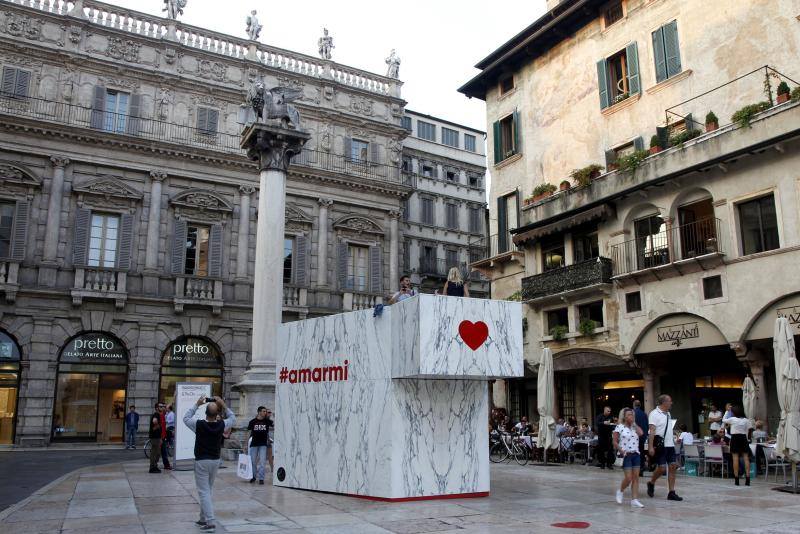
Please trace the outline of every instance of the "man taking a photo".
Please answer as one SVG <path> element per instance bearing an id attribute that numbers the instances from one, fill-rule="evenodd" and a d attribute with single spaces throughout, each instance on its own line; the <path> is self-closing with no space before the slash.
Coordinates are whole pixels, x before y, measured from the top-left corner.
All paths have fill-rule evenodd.
<path id="1" fill-rule="evenodd" d="M 189 408 L 183 418 L 183 423 L 196 434 L 194 450 L 195 462 L 195 481 L 198 492 L 200 507 L 200 518 L 197 524 L 202 532 L 215 532 L 215 521 L 213 505 L 213 486 L 216 474 L 220 464 L 220 452 L 224 432 L 233 426 L 235 419 L 234 413 L 227 408 L 223 400 L 217 396 L 206 406 L 205 419 L 195 419 L 196 410 L 208 400 L 204 396 L 199 398 L 193 407 Z M 219 414 L 224 414 L 224 420 L 218 420 Z"/>

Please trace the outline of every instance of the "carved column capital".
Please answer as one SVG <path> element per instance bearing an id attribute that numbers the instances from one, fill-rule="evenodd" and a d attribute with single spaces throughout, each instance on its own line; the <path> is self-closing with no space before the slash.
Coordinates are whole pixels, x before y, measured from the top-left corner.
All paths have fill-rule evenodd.
<path id="1" fill-rule="evenodd" d="M 318 202 L 320 206 L 325 208 L 329 207 L 333 204 L 333 200 L 332 199 L 318 198 L 317 201 Z"/>
<path id="2" fill-rule="evenodd" d="M 254 193 L 256 189 L 254 186 L 250 185 L 241 185 L 239 188 L 239 192 L 244 196 L 249 196 L 253 194 Z"/>
<path id="3" fill-rule="evenodd" d="M 167 177 L 168 175 L 165 171 L 159 170 L 151 170 L 150 172 L 150 176 L 153 181 L 160 182 L 164 181 Z"/>
<path id="4" fill-rule="evenodd" d="M 248 158 L 259 163 L 259 171 L 272 170 L 287 172 L 291 159 L 302 151 L 304 145 L 311 136 L 307 132 L 279 127 L 275 127 L 257 123 L 245 131 L 242 147 L 246 149 Z"/>
<path id="5" fill-rule="evenodd" d="M 393 210 L 388 213 L 390 219 L 396 220 L 400 218 L 402 215 L 402 210 Z"/>
<path id="6" fill-rule="evenodd" d="M 70 159 L 66 156 L 60 155 L 55 155 L 50 158 L 51 162 L 55 168 L 64 168 L 70 163 Z"/>

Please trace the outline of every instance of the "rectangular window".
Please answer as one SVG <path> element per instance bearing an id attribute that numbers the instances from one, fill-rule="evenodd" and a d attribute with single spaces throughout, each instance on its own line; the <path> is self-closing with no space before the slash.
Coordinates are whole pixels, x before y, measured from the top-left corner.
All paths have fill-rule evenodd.
<path id="1" fill-rule="evenodd" d="M 469 231 L 472 233 L 481 233 L 481 208 L 477 207 L 469 207 Z"/>
<path id="2" fill-rule="evenodd" d="M 442 126 L 442 143 L 449 146 L 459 148 L 459 132 Z"/>
<path id="3" fill-rule="evenodd" d="M 446 250 L 446 269 L 448 272 L 450 268 L 459 266 L 459 252 L 456 250 Z"/>
<path id="4" fill-rule="evenodd" d="M 401 124 L 403 128 L 409 131 L 413 130 L 412 129 L 412 121 L 411 117 L 407 116 L 403 116 L 401 119 Z"/>
<path id="5" fill-rule="evenodd" d="M 516 147 L 516 132 L 517 126 L 515 122 L 515 115 L 512 114 L 499 121 L 500 149 L 501 160 L 505 159 L 513 155 L 517 152 Z"/>
<path id="6" fill-rule="evenodd" d="M 654 215 L 640 219 L 634 221 L 634 229 L 638 269 L 644 269 L 667 264 L 670 260 L 668 242 L 666 228 L 664 220 L 658 215 Z"/>
<path id="7" fill-rule="evenodd" d="M 518 201 L 518 193 L 514 192 L 499 198 L 498 199 L 498 210 L 497 214 L 498 226 L 498 233 L 497 250 L 491 250 L 489 254 L 499 254 L 511 251 L 511 245 L 513 241 L 509 231 L 518 227 L 518 214 L 519 210 Z"/>
<path id="8" fill-rule="evenodd" d="M 773 193 L 760 198 L 738 204 L 739 219 L 741 232 L 742 254 L 747 255 L 780 248 L 776 213 Z"/>
<path id="9" fill-rule="evenodd" d="M 661 82 L 681 72 L 681 62 L 677 26 L 677 21 L 672 21 L 652 33 L 653 46 L 656 75 L 656 81 Z"/>
<path id="10" fill-rule="evenodd" d="M 92 267 L 114 268 L 116 264 L 117 248 L 119 229 L 119 217 L 115 215 L 92 214 L 88 265 Z"/>
<path id="11" fill-rule="evenodd" d="M 603 327 L 603 301 L 601 300 L 577 306 L 578 310 L 579 321 L 582 322 L 586 320 L 594 321 L 596 327 Z"/>
<path id="12" fill-rule="evenodd" d="M 550 330 L 557 326 L 561 326 L 568 327 L 568 312 L 567 308 L 559 308 L 561 309 L 551 310 L 546 312 L 547 324 L 547 330 L 549 334 Z"/>
<path id="13" fill-rule="evenodd" d="M 422 223 L 431 225 L 435 224 L 434 215 L 434 203 L 433 199 L 427 198 L 420 198 L 421 210 L 421 221 Z"/>
<path id="14" fill-rule="evenodd" d="M 368 287 L 369 275 L 368 266 L 369 248 L 364 246 L 350 245 L 348 259 L 348 277 L 352 282 L 351 286 L 354 291 L 366 291 Z"/>
<path id="15" fill-rule="evenodd" d="M 469 174 L 468 177 L 468 182 L 470 187 L 481 187 L 481 181 L 479 176 L 473 174 Z"/>
<path id="16" fill-rule="evenodd" d="M 446 204 L 446 224 L 448 228 L 453 229 L 458 229 L 459 226 L 458 221 L 458 204 Z"/>
<path id="17" fill-rule="evenodd" d="M 109 132 L 122 133 L 126 132 L 126 127 L 129 111 L 129 102 L 130 94 L 111 90 L 107 90 L 106 93 L 104 130 Z"/>
<path id="18" fill-rule="evenodd" d="M 604 19 L 605 27 L 607 27 L 617 22 L 623 18 L 624 14 L 623 8 L 621 0 L 618 0 L 613 2 L 604 9 L 603 15 Z"/>
<path id="19" fill-rule="evenodd" d="M 513 75 L 509 75 L 500 81 L 500 94 L 503 95 L 513 90 L 515 86 L 514 79 Z"/>
<path id="20" fill-rule="evenodd" d="M 12 67 L 5 66 L 2 72 L 2 83 L 1 88 L 2 96 L 18 98 L 25 98 L 29 96 L 30 77 L 31 72 Z"/>
<path id="21" fill-rule="evenodd" d="M 625 293 L 626 313 L 631 313 L 643 311 L 642 310 L 641 294 L 640 291 L 636 291 L 632 292 Z"/>
<path id="22" fill-rule="evenodd" d="M 0 258 L 8 258 L 11 254 L 11 250 L 12 234 L 15 209 L 15 203 L 7 202 L 2 202 L 0 205 Z"/>
<path id="23" fill-rule="evenodd" d="M 704 299 L 707 300 L 719 298 L 723 297 L 723 293 L 722 280 L 720 275 L 703 278 L 703 289 Z"/>
<path id="24" fill-rule="evenodd" d="M 472 152 L 476 152 L 476 136 L 468 134 L 464 134 L 464 149 Z"/>
<path id="25" fill-rule="evenodd" d="M 402 171 L 407 173 L 411 173 L 413 170 L 412 158 L 411 158 L 407 156 L 403 156 L 402 159 Z"/>
<path id="26" fill-rule="evenodd" d="M 218 129 L 219 112 L 218 110 L 202 107 L 198 107 L 197 112 L 197 129 L 201 134 L 208 135 L 213 135 L 217 133 Z"/>
<path id="27" fill-rule="evenodd" d="M 573 233 L 573 240 L 574 262 L 578 263 L 599 257 L 599 246 L 597 229 L 594 227 L 580 230 Z"/>
<path id="28" fill-rule="evenodd" d="M 350 157 L 352 161 L 362 163 L 367 162 L 368 158 L 369 143 L 367 142 L 355 139 L 352 139 L 351 146 L 351 152 Z"/>
<path id="29" fill-rule="evenodd" d="M 290 237 L 284 238 L 284 249 L 283 272 L 283 284 L 291 284 L 293 281 L 293 262 L 294 242 L 294 238 Z"/>
<path id="30" fill-rule="evenodd" d="M 631 95 L 640 93 L 640 87 L 637 44 L 635 42 L 630 44 L 625 49 L 597 62 L 598 82 L 601 110 L 627 99 Z"/>
<path id="31" fill-rule="evenodd" d="M 541 241 L 541 245 L 543 264 L 543 271 L 548 271 L 564 267 L 565 263 L 565 247 L 563 235 L 558 235 L 546 238 Z"/>
<path id="32" fill-rule="evenodd" d="M 436 141 L 436 126 L 433 124 L 418 120 L 417 121 L 417 134 L 419 138 L 425 139 L 431 141 Z"/>
<path id="33" fill-rule="evenodd" d="M 427 177 L 435 177 L 435 169 L 432 165 L 424 164 L 422 166 L 422 173 L 421 171 L 422 176 Z"/>
<path id="34" fill-rule="evenodd" d="M 437 256 L 435 246 L 426 245 L 421 248 L 421 259 L 420 257 L 421 266 L 420 266 L 423 273 L 434 273 L 436 269 Z"/>
<path id="35" fill-rule="evenodd" d="M 185 246 L 185 259 L 184 274 L 196 276 L 208 276 L 209 272 L 209 247 L 210 227 L 195 225 L 188 225 L 187 230 L 187 238 Z"/>
<path id="36" fill-rule="evenodd" d="M 452 182 L 458 182 L 459 180 L 458 175 L 458 171 L 452 170 L 445 170 L 445 176 L 447 181 Z"/>

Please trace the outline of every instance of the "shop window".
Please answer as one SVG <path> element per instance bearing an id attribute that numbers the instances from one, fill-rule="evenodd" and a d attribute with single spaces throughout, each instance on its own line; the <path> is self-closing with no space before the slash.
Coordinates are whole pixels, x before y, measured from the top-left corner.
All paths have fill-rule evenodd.
<path id="1" fill-rule="evenodd" d="M 573 233 L 573 246 L 574 262 L 578 263 L 599 257 L 599 241 L 596 226 L 591 228 L 577 231 Z"/>
<path id="2" fill-rule="evenodd" d="M 222 395 L 223 369 L 222 355 L 216 346 L 202 338 L 196 337 L 181 337 L 171 343 L 162 355 L 159 391 L 159 399 L 168 404 L 174 402 L 176 384 L 180 382 L 211 383 L 213 395 Z"/>
<path id="3" fill-rule="evenodd" d="M 114 268 L 116 263 L 119 226 L 119 216 L 93 213 L 92 215 L 89 245 L 89 256 L 87 264 L 92 267 Z"/>
<path id="4" fill-rule="evenodd" d="M 554 327 L 558 326 L 569 327 L 568 322 L 568 312 L 567 308 L 559 308 L 561 309 L 551 310 L 546 312 L 547 322 L 547 331 L 550 332 Z"/>
<path id="5" fill-rule="evenodd" d="M 601 327 L 604 325 L 603 316 L 603 301 L 601 300 L 577 306 L 578 308 L 579 322 L 590 320 L 594 322 L 596 327 Z"/>
<path id="6" fill-rule="evenodd" d="M 562 235 L 557 235 L 543 239 L 541 243 L 543 266 L 543 271 L 548 271 L 564 267 L 565 263 L 565 249 L 564 240 Z"/>
<path id="7" fill-rule="evenodd" d="M 196 276 L 208 276 L 209 241 L 210 231 L 209 227 L 194 225 L 188 225 L 187 230 L 187 236 L 185 246 L 185 257 L 184 274 Z"/>
<path id="8" fill-rule="evenodd" d="M 16 204 L 9 202 L 0 202 L 0 258 L 6 258 L 10 257 L 11 253 L 12 234 L 15 210 Z"/>
<path id="9" fill-rule="evenodd" d="M 629 292 L 625 294 L 626 313 L 633 313 L 642 311 L 642 306 L 641 295 L 640 291 L 635 291 L 633 292 Z"/>
<path id="10" fill-rule="evenodd" d="M 703 289 L 704 299 L 708 300 L 720 298 L 723 296 L 722 280 L 720 275 L 716 275 L 703 278 Z"/>
<path id="11" fill-rule="evenodd" d="M 351 281 L 350 288 L 356 291 L 367 291 L 369 279 L 369 247 L 357 245 L 349 245 L 348 250 L 348 258 L 347 269 L 348 279 Z"/>
<path id="12" fill-rule="evenodd" d="M 19 386 L 20 352 L 16 342 L 8 335 L 0 330 L 0 444 L 10 445 L 14 443 L 14 425 L 15 421 Z"/>
<path id="13" fill-rule="evenodd" d="M 780 248 L 776 211 L 773 193 L 760 198 L 738 204 L 738 208 L 742 248 L 743 255 L 747 255 Z"/>
<path id="14" fill-rule="evenodd" d="M 624 16 L 623 6 L 621 0 L 616 0 L 607 5 L 603 10 L 603 15 L 605 27 L 608 27 L 617 22 L 621 20 Z"/>
<path id="15" fill-rule="evenodd" d="M 288 237 L 284 239 L 284 250 L 283 273 L 283 284 L 291 284 L 293 281 L 293 255 L 295 242 L 294 238 Z"/>

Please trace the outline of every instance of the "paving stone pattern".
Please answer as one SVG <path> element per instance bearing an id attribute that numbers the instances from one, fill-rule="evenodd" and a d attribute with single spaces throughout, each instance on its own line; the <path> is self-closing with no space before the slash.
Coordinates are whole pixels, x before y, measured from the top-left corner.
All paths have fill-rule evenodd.
<path id="1" fill-rule="evenodd" d="M 343 534 L 454 532 L 459 534 L 508 532 L 565 533 L 573 532 L 618 533 L 688 532 L 696 533 L 745 532 L 777 534 L 797 534 L 800 523 L 800 497 L 771 490 L 776 484 L 759 479 L 752 487 L 734 487 L 731 480 L 678 477 L 678 491 L 686 500 L 682 503 L 667 502 L 662 481 L 653 500 L 642 492 L 645 509 L 632 511 L 627 499 L 622 507 L 614 502 L 614 492 L 622 472 L 610 472 L 584 466 L 521 466 L 504 464 L 492 466 L 492 492 L 489 498 L 386 503 L 333 495 L 254 485 L 237 479 L 233 468 L 221 470 L 214 490 L 219 532 L 253 533 L 274 531 Z M 149 474 L 145 461 L 95 467 L 77 472 L 32 497 L 30 501 L 6 517 L 0 525 L 3 534 L 68 533 L 158 533 L 197 532 L 193 522 L 198 518 L 197 496 L 192 471 Z M 553 527 L 554 523 L 585 522 L 591 525 L 583 530 Z"/>

